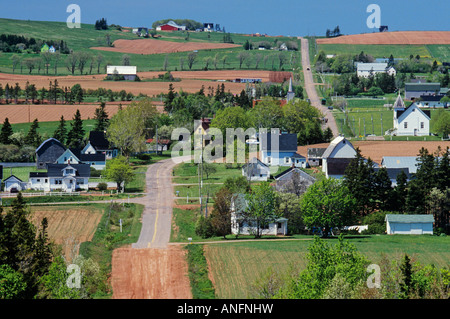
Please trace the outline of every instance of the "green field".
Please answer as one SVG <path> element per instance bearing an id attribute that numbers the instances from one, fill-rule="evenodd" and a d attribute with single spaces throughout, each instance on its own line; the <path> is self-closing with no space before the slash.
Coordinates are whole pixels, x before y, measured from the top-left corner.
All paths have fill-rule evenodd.
<path id="1" fill-rule="evenodd" d="M 333 54 L 337 55 L 348 54 L 356 55 L 363 51 L 365 53 L 371 55 L 375 58 L 381 58 L 385 57 L 388 58 L 392 54 L 396 58 L 408 58 L 411 54 L 415 56 L 418 55 L 422 58 L 431 58 L 431 54 L 426 45 L 366 45 L 334 44 L 318 44 L 318 53 L 322 50 L 327 54 Z M 450 46 L 445 46 L 449 48 Z"/>
<path id="2" fill-rule="evenodd" d="M 222 299 L 229 298 L 247 298 L 252 297 L 252 286 L 270 269 L 274 270 L 281 274 L 287 273 L 292 269 L 304 269 L 307 261 L 305 257 L 308 247 L 311 243 L 312 236 L 299 236 L 305 240 L 279 241 L 259 241 L 206 245 L 205 255 L 211 266 L 211 275 L 215 284 L 216 298 Z M 450 244 L 450 237 L 401 235 L 357 236 L 348 240 L 373 263 L 379 263 L 384 253 L 388 259 L 397 259 L 405 253 L 411 256 L 414 261 L 418 261 L 423 264 L 433 264 L 438 267 L 450 267 L 450 252 L 448 248 Z M 338 241 L 333 238 L 329 241 Z"/>
<path id="3" fill-rule="evenodd" d="M 0 19 L 0 34 L 11 34 L 22 35 L 28 38 L 33 37 L 37 40 L 64 40 L 72 51 L 85 51 L 90 53 L 94 56 L 101 54 L 104 58 L 99 74 L 105 74 L 105 64 L 121 65 L 123 53 L 92 50 L 91 47 L 106 46 L 105 37 L 109 33 L 112 42 L 118 39 L 137 39 L 138 37 L 130 32 L 124 32 L 116 30 L 95 30 L 94 25 L 88 24 L 81 24 L 81 28 L 69 29 L 64 22 L 29 21 L 8 19 Z M 211 58 L 208 69 L 239 69 L 239 63 L 238 54 L 244 50 L 242 46 L 231 49 L 199 50 L 197 59 L 191 70 L 203 70 L 206 65 L 206 59 Z M 186 61 L 187 52 L 178 52 L 179 53 L 145 55 L 126 53 L 130 58 L 130 63 L 137 66 L 139 72 L 146 71 L 158 71 L 163 70 L 164 60 L 168 57 L 168 65 L 167 70 L 181 70 L 180 58 L 185 59 L 183 70 L 189 70 Z M 248 65 L 244 63 L 241 69 L 256 69 L 256 56 L 262 56 L 257 69 L 280 70 L 278 55 L 281 51 L 266 50 L 262 51 L 254 50 L 248 51 L 251 61 Z M 251 37 L 241 34 L 232 33 L 231 38 L 235 44 L 242 45 L 248 40 L 255 44 L 260 41 L 267 41 L 274 44 L 289 41 L 296 41 L 300 49 L 300 42 L 297 38 L 281 37 L 272 38 L 258 37 Z M 224 34 L 219 32 L 189 32 L 189 42 L 211 42 L 222 43 Z M 301 66 L 300 51 L 284 51 L 280 53 L 286 58 L 282 69 L 287 70 Z M 186 42 L 186 33 L 181 31 L 174 32 L 160 32 L 160 41 Z M 12 73 L 12 63 L 11 58 L 14 53 L 1 53 L 0 58 L 0 72 Z M 65 75 L 70 74 L 65 65 L 66 56 L 62 55 L 57 67 L 57 75 Z M 36 53 L 17 53 L 21 59 L 39 57 Z M 54 75 L 54 69 L 55 61 L 50 61 L 49 74 Z M 14 72 L 28 74 L 26 67 L 21 70 L 20 65 Z M 211 61 L 217 56 L 218 62 L 215 67 Z M 97 74 L 97 64 L 92 69 L 92 74 Z M 89 73 L 89 62 L 84 70 Z M 31 74 L 38 74 L 37 67 Z M 45 74 L 43 67 L 39 74 Z M 75 75 L 81 74 L 76 70 Z M 222 62 L 226 56 L 225 64 Z"/>

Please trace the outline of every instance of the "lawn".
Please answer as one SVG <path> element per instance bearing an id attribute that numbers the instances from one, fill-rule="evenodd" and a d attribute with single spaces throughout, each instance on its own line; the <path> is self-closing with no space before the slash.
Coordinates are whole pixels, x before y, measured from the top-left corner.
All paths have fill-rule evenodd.
<path id="1" fill-rule="evenodd" d="M 36 131 L 45 139 L 52 137 L 54 132 L 59 125 L 59 121 L 51 121 L 47 122 L 39 122 L 39 127 Z M 18 132 L 22 132 L 26 135 L 28 132 L 32 123 L 17 123 L 15 124 L 11 124 L 12 129 L 14 133 Z M 86 133 L 94 129 L 95 124 L 96 120 L 83 120 L 83 127 Z M 66 129 L 70 131 L 72 121 L 71 119 L 66 119 Z M 1 127 L 4 119 L 3 118 L 0 124 L 0 129 Z"/>
<path id="2" fill-rule="evenodd" d="M 216 297 L 222 299 L 247 298 L 252 297 L 252 287 L 259 278 L 270 268 L 282 274 L 287 272 L 291 269 L 304 269 L 306 265 L 306 255 L 308 247 L 311 243 L 311 236 L 298 236 L 305 240 L 291 241 L 258 241 L 217 244 L 205 244 L 205 255 L 210 265 L 210 274 L 215 285 Z M 348 240 L 373 263 L 380 262 L 383 253 L 390 259 L 397 259 L 405 253 L 409 254 L 413 259 L 425 264 L 433 264 L 439 267 L 450 267 L 450 252 L 448 248 L 450 244 L 450 237 L 401 235 L 357 236 Z M 337 241 L 335 238 L 328 241 Z"/>

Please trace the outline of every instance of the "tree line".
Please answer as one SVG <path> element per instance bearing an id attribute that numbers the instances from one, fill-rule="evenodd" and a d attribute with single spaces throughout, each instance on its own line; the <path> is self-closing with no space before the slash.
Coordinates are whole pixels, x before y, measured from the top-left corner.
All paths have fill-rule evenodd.
<path id="1" fill-rule="evenodd" d="M 82 103 L 86 97 L 96 97 L 98 101 L 102 102 L 104 100 L 110 101 L 110 102 L 118 100 L 123 101 L 132 101 L 135 97 L 133 93 L 122 90 L 117 92 L 110 89 L 100 88 L 94 89 L 83 89 L 80 84 L 75 84 L 71 87 L 60 87 L 57 79 L 50 81 L 48 89 L 44 87 L 38 90 L 35 84 L 31 84 L 27 81 L 24 88 L 22 89 L 18 82 L 14 86 L 7 83 L 4 88 L 0 82 L 0 104 L 4 103 L 9 104 L 14 102 L 16 104 L 24 103 L 39 104 L 44 104 L 46 99 L 48 104 L 57 104 L 59 101 L 62 104 L 67 104 Z"/>
<path id="2" fill-rule="evenodd" d="M 27 133 L 19 132 L 14 132 L 8 118 L 5 118 L 0 130 L 0 162 L 27 162 L 34 161 L 35 151 L 38 146 L 48 137 L 42 135 L 38 132 L 39 126 L 39 122 L 36 118 L 32 123 Z M 81 148 L 85 146 L 85 138 L 86 134 L 81 117 L 81 113 L 77 110 L 69 125 L 62 115 L 59 122 L 51 137 L 55 138 L 67 147 L 74 148 Z M 95 122 L 94 131 L 105 131 L 109 122 L 108 114 L 105 110 L 105 103 L 101 103 L 99 107 L 95 109 Z"/>
<path id="3" fill-rule="evenodd" d="M 46 40 L 31 38 L 24 37 L 23 35 L 7 34 L 0 34 L 0 51 L 6 52 L 21 53 L 25 50 L 30 53 L 40 53 L 43 45 L 46 44 L 49 46 L 53 46 L 58 52 L 62 54 L 66 54 L 70 53 L 70 49 L 67 44 L 64 40 L 52 40 L 48 39 Z"/>

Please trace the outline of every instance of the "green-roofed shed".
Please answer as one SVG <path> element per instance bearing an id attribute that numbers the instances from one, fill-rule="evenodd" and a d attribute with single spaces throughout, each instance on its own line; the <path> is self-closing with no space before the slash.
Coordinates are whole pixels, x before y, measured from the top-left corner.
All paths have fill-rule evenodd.
<path id="1" fill-rule="evenodd" d="M 414 234 L 418 235 L 423 234 L 433 234 L 433 227 L 434 219 L 433 215 L 425 214 L 413 214 L 409 215 L 405 214 L 387 214 L 385 218 L 386 224 L 386 230 L 387 234 Z"/>

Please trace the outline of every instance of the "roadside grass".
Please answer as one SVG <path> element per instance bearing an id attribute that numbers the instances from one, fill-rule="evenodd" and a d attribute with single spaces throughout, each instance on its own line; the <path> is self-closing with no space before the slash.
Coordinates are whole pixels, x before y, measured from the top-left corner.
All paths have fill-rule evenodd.
<path id="1" fill-rule="evenodd" d="M 215 284 L 216 299 L 254 298 L 253 289 L 256 282 L 269 270 L 274 270 L 281 275 L 304 269 L 307 263 L 306 254 L 311 243 L 312 236 L 294 236 L 306 240 L 288 241 L 273 240 L 269 241 L 229 242 L 225 244 L 205 244 L 205 255 L 210 265 L 211 275 Z M 423 264 L 432 264 L 441 268 L 450 266 L 450 252 L 448 248 L 450 241 L 449 235 L 445 237 L 424 235 L 420 236 L 410 235 L 384 235 L 374 236 L 348 236 L 346 239 L 356 246 L 357 250 L 366 256 L 372 263 L 379 263 L 384 255 L 390 260 L 399 258 L 406 253 L 412 257 L 414 261 L 418 261 Z M 337 242 L 337 238 L 331 238 L 327 241 Z"/>
<path id="2" fill-rule="evenodd" d="M 187 251 L 188 271 L 193 299 L 215 299 L 215 290 L 213 285 L 208 275 L 208 265 L 204 253 L 202 245 L 188 245 L 184 247 Z"/>

